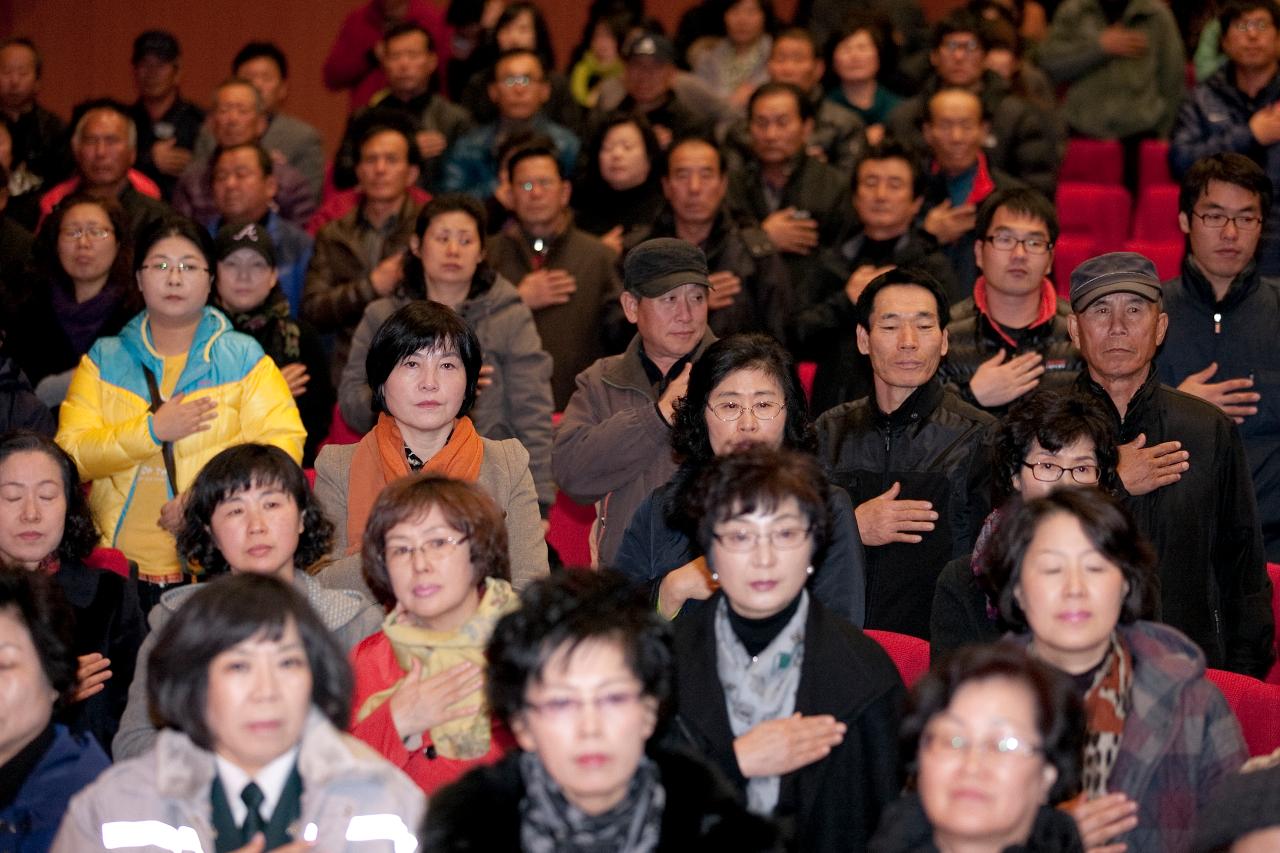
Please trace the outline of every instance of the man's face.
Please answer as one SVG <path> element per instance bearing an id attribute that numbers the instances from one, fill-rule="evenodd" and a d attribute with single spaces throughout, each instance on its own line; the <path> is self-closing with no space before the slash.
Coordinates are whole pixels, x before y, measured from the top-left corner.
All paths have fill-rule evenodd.
<path id="1" fill-rule="evenodd" d="M 429 50 L 427 37 L 422 32 L 408 32 L 386 41 L 382 59 L 383 70 L 387 77 L 389 86 L 393 94 L 404 100 L 426 92 L 432 71 L 436 69 L 437 57 Z"/>
<path id="2" fill-rule="evenodd" d="M 948 86 L 969 87 L 977 83 L 981 77 L 984 68 L 985 54 L 976 33 L 956 32 L 945 37 L 939 47 L 931 52 L 930 59 L 939 78 Z"/>
<path id="3" fill-rule="evenodd" d="M 561 179 L 555 160 L 547 156 L 526 157 L 517 163 L 512 173 L 512 196 L 516 217 L 526 230 L 537 230 L 556 225 L 568 205 L 570 192 L 570 183 Z"/>
<path id="4" fill-rule="evenodd" d="M 656 297 L 639 297 L 629 292 L 622 293 L 622 305 L 627 319 L 637 327 L 647 355 L 656 362 L 666 359 L 678 360 L 696 348 L 706 331 L 707 313 L 707 288 L 699 284 L 684 284 Z"/>
<path id="5" fill-rule="evenodd" d="M 1103 380 L 1144 378 L 1148 367 L 1167 331 L 1168 317 L 1157 305 L 1136 294 L 1119 292 L 1105 295 L 1086 306 L 1080 313 L 1074 313 L 1068 317 L 1068 329 L 1071 339 L 1094 376 Z"/>
<path id="6" fill-rule="evenodd" d="M 489 85 L 489 95 L 503 117 L 510 120 L 521 121 L 532 118 L 549 98 L 549 85 L 546 81 L 540 61 L 532 55 L 520 54 L 500 61 L 497 67 L 495 81 Z"/>
<path id="7" fill-rule="evenodd" d="M 626 91 L 632 99 L 641 104 L 651 104 L 662 100 L 669 92 L 676 69 L 672 64 L 650 57 L 639 56 L 630 59 L 625 62 L 624 81 Z"/>
<path id="8" fill-rule="evenodd" d="M 760 161 L 766 165 L 777 165 L 785 163 L 801 152 L 812 127 L 812 120 L 802 120 L 799 106 L 791 93 L 782 92 L 758 98 L 751 112 L 749 126 L 753 150 Z"/>
<path id="9" fill-rule="evenodd" d="M 402 201 L 410 186 L 417 180 L 418 170 L 409 160 L 409 140 L 400 133 L 388 130 L 375 134 L 364 142 L 360 149 L 360 158 L 356 167 L 356 175 L 360 191 L 367 200 L 378 202 L 391 202 Z"/>
<path id="10" fill-rule="evenodd" d="M 987 233 L 975 243 L 975 257 L 989 288 L 1010 296 L 1022 296 L 1039 292 L 1044 278 L 1052 264 L 1053 256 L 1052 249 L 1042 255 L 1035 255 L 1028 252 L 1024 243 L 1016 243 L 1011 250 L 1000 250 L 989 240 L 1003 233 L 1019 241 L 1037 240 L 1047 244 L 1049 240 L 1048 226 L 1038 218 L 1001 207 L 995 213 Z"/>
<path id="11" fill-rule="evenodd" d="M 281 74 L 280 68 L 273 59 L 263 56 L 244 61 L 235 71 L 236 76 L 249 82 L 259 92 L 267 112 L 274 113 L 287 97 L 288 84 Z"/>
<path id="12" fill-rule="evenodd" d="M 148 55 L 141 58 L 133 67 L 135 86 L 141 98 L 152 100 L 166 98 L 176 90 L 180 79 L 179 63 Z"/>
<path id="13" fill-rule="evenodd" d="M 824 64 L 815 54 L 811 43 L 804 39 L 791 37 L 782 37 L 775 40 L 767 67 L 771 80 L 795 85 L 807 92 L 815 86 L 821 78 L 824 71 Z"/>
<path id="14" fill-rule="evenodd" d="M 264 174 L 258 155 L 253 148 L 242 147 L 228 150 L 222 153 L 214 165 L 212 177 L 213 199 L 222 218 L 227 221 L 258 220 L 265 216 L 271 200 L 277 191 L 276 178 Z"/>
<path id="15" fill-rule="evenodd" d="M 911 166 L 899 157 L 877 160 L 866 160 L 859 165 L 853 204 L 860 220 L 874 239 L 886 239 L 905 233 L 920 209 L 923 199 L 915 196 Z"/>
<path id="16" fill-rule="evenodd" d="M 1260 69 L 1272 66 L 1277 62 L 1277 30 L 1267 10 L 1259 8 L 1248 12 L 1236 18 L 1227 28 L 1221 39 L 1222 50 L 1233 63 L 1242 69 Z"/>
<path id="17" fill-rule="evenodd" d="M 90 187 L 111 186 L 123 180 L 135 159 L 135 149 L 129 143 L 128 119 L 112 110 L 91 110 L 84 119 L 74 152 L 80 173 Z"/>
<path id="18" fill-rule="evenodd" d="M 256 90 L 250 84 L 232 84 L 224 86 L 216 92 L 212 108 L 211 132 L 218 143 L 222 148 L 256 142 L 266 130 L 266 116 L 258 111 Z"/>
<path id="19" fill-rule="evenodd" d="M 932 378 L 948 348 L 947 332 L 940 326 L 937 300 L 928 289 L 912 284 L 887 286 L 876 295 L 868 322 L 869 329 L 859 325 L 856 331 L 859 351 L 869 357 L 875 377 L 879 382 L 892 388 L 907 390 L 920 387 Z"/>
<path id="20" fill-rule="evenodd" d="M 1194 206 L 1192 215 L 1179 213 L 1179 224 L 1183 232 L 1188 235 L 1191 254 L 1200 268 L 1208 275 L 1225 280 L 1234 279 L 1254 257 L 1262 232 L 1260 220 L 1255 230 L 1243 229 L 1230 219 L 1220 227 L 1214 228 L 1206 224 L 1202 216 L 1218 214 L 1233 218 L 1240 216 L 1262 217 L 1265 213 L 1261 210 L 1259 196 L 1238 185 L 1215 180 L 1209 182 L 1208 187 Z"/>
<path id="21" fill-rule="evenodd" d="M 935 95 L 928 103 L 929 115 L 923 127 L 923 134 L 937 164 L 947 174 L 959 174 L 975 165 L 987 132 L 987 125 L 983 122 L 981 103 L 976 95 L 950 90 Z"/>
<path id="22" fill-rule="evenodd" d="M 715 149 L 703 141 L 690 141 L 679 145 L 670 152 L 668 160 L 668 175 L 662 179 L 663 191 L 679 221 L 701 224 L 711 221 L 718 211 L 727 191 L 727 176 L 722 173 L 719 158 Z"/>
<path id="23" fill-rule="evenodd" d="M 21 44 L 12 44 L 0 51 L 0 108 L 14 112 L 24 111 L 33 104 L 38 87 L 38 80 L 36 72 L 36 56 L 32 50 Z"/>

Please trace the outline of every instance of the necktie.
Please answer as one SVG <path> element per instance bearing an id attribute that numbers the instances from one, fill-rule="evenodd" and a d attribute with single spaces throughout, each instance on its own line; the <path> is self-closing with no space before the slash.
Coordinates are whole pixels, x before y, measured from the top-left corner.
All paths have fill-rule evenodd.
<path id="1" fill-rule="evenodd" d="M 251 782 L 241 790 L 240 796 L 247 808 L 247 814 L 241 829 L 242 841 L 247 844 L 258 832 L 265 832 L 266 824 L 259 810 L 265 798 L 263 791 L 256 783 Z"/>

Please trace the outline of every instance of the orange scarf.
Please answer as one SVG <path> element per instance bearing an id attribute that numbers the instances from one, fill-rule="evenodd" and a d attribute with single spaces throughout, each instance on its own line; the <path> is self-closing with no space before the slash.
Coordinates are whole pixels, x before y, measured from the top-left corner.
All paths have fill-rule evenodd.
<path id="1" fill-rule="evenodd" d="M 348 554 L 357 553 L 361 548 L 364 529 L 373 505 L 383 488 L 391 482 L 410 473 L 402 435 L 394 419 L 386 413 L 381 413 L 373 429 L 361 439 L 354 454 L 348 480 L 348 511 L 347 524 Z M 444 447 L 425 462 L 424 471 L 442 474 L 455 479 L 472 482 L 478 478 L 483 456 L 483 444 L 470 419 L 464 416 L 457 420 L 452 433 Z"/>

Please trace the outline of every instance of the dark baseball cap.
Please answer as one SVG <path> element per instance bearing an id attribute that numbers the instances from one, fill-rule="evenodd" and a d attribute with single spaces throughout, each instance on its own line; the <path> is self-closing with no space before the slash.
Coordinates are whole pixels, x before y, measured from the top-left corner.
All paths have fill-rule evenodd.
<path id="1" fill-rule="evenodd" d="M 221 261 L 240 249 L 246 248 L 254 250 L 272 267 L 276 266 L 273 242 L 265 227 L 255 222 L 224 226 L 218 231 L 215 239 L 216 259 Z"/>
<path id="2" fill-rule="evenodd" d="M 1153 262 L 1141 254 L 1130 252 L 1114 252 L 1092 258 L 1077 266 L 1070 276 L 1070 301 L 1073 312 L 1078 313 L 1098 299 L 1109 294 L 1118 292 L 1135 294 L 1151 302 L 1158 302 L 1162 295 L 1162 285 Z"/>
<path id="3" fill-rule="evenodd" d="M 167 62 L 174 62 L 178 60 L 181 54 L 179 43 L 173 34 L 164 30 L 149 30 L 143 32 L 134 40 L 131 63 L 137 65 L 144 57 L 153 56 Z"/>
<path id="4" fill-rule="evenodd" d="M 656 298 L 677 287 L 688 284 L 697 284 L 710 288 L 706 256 L 700 248 L 686 241 L 674 238 L 656 238 L 642 242 L 627 253 L 624 263 L 624 282 L 626 290 L 639 297 Z"/>
<path id="5" fill-rule="evenodd" d="M 625 60 L 636 58 L 650 58 L 666 64 L 676 64 L 676 51 L 673 43 L 662 33 L 654 31 L 642 31 L 637 33 L 625 43 L 622 53 Z"/>

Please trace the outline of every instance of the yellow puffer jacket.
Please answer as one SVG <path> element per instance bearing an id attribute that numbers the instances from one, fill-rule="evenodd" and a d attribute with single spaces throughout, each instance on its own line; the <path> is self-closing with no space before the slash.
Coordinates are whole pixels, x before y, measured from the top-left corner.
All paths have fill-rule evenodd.
<path id="1" fill-rule="evenodd" d="M 163 360 L 152 344 L 145 310 L 126 325 L 119 335 L 98 340 L 78 365 L 60 412 L 57 442 L 74 458 L 82 478 L 93 483 L 89 502 L 106 544 L 113 545 L 132 497 L 140 464 L 154 455 L 160 447 L 151 430 L 150 396 L 142 366 L 149 368 L 159 380 L 163 373 Z M 295 402 L 280 371 L 252 337 L 233 331 L 230 321 L 216 309 L 206 308 L 174 393 L 187 392 L 188 399 L 211 398 L 217 402 L 216 415 L 207 431 L 197 432 L 173 443 L 178 490 L 185 491 L 206 462 L 223 449 L 241 443 L 256 442 L 279 446 L 300 462 L 305 434 Z"/>

